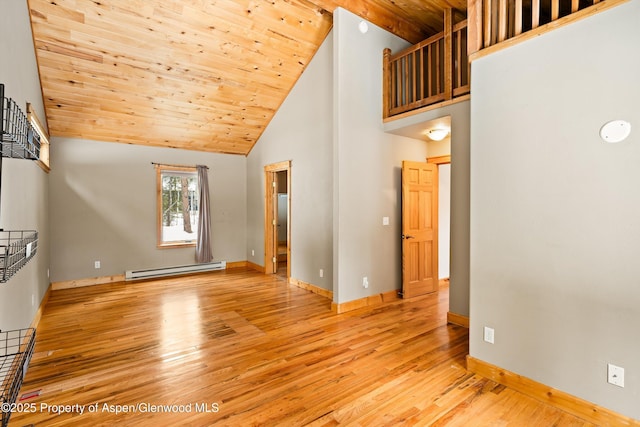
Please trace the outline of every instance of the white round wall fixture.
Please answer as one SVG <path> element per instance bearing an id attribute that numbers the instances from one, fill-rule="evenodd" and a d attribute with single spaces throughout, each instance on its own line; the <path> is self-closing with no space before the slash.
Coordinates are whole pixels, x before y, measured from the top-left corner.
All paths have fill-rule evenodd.
<path id="1" fill-rule="evenodd" d="M 359 23 L 358 28 L 361 33 L 364 34 L 368 32 L 368 25 L 364 20 Z"/>
<path id="2" fill-rule="evenodd" d="M 600 130 L 600 136 L 602 140 L 608 143 L 616 143 L 624 141 L 629 135 L 631 130 L 631 125 L 629 122 L 622 120 L 614 120 L 604 124 Z"/>

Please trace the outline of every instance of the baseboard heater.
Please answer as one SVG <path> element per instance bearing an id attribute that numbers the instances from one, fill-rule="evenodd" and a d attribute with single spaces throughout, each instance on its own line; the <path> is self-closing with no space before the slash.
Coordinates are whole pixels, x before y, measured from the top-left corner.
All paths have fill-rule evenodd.
<path id="1" fill-rule="evenodd" d="M 125 280 L 136 280 L 141 279 L 163 277 L 168 276 L 210 271 L 221 270 L 226 269 L 226 261 L 199 264 L 149 269 L 134 270 L 126 271 L 125 276 Z"/>

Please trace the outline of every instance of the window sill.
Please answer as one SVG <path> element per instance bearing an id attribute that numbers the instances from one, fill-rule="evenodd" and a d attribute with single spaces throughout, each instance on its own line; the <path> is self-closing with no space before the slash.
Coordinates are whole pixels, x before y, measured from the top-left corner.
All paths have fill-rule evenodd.
<path id="1" fill-rule="evenodd" d="M 178 248 L 190 247 L 194 247 L 196 246 L 196 242 L 194 241 L 192 242 L 181 242 L 161 243 L 157 244 L 157 248 L 161 249 Z"/>

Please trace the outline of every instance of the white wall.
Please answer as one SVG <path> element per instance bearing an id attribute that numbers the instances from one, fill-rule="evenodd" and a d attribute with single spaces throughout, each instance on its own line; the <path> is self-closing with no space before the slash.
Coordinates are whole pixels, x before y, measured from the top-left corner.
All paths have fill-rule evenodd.
<path id="1" fill-rule="evenodd" d="M 409 44 L 370 23 L 368 34 L 361 34 L 357 28 L 361 19 L 338 8 L 334 13 L 334 27 L 248 157 L 248 259 L 260 265 L 264 265 L 264 165 L 292 159 L 291 202 L 292 255 L 291 259 L 292 277 L 334 291 L 334 301 L 339 303 L 401 288 L 401 260 L 400 171 L 402 160 L 424 160 L 426 156 L 426 142 L 385 133 L 382 124 L 382 53 L 385 46 L 397 51 Z M 366 290 L 361 285 L 363 276 L 368 276 L 370 286 Z M 391 225 L 382 226 L 383 215 L 391 218 Z M 318 274 L 321 267 L 325 271 L 322 279 Z"/>
<path id="2" fill-rule="evenodd" d="M 156 171 L 151 162 L 186 165 L 207 164 L 209 177 L 213 254 L 214 260 L 235 261 L 246 261 L 246 157 L 240 156 L 65 138 L 53 138 L 52 162 L 53 168 L 50 179 L 51 204 L 50 213 L 52 232 L 51 280 L 55 282 L 94 277 L 124 274 L 125 270 L 195 264 L 195 247 L 157 249 L 156 198 Z M 95 260 L 101 260 L 101 269 L 94 269 Z"/>
<path id="3" fill-rule="evenodd" d="M 292 160 L 290 197 L 291 205 L 291 277 L 328 290 L 333 288 L 332 275 L 332 148 L 331 144 L 332 126 L 332 37 L 330 33 L 321 46 L 286 99 L 283 103 L 247 158 L 247 260 L 264 267 L 264 165 L 287 160 Z M 319 277 L 319 269 L 324 269 L 324 277 Z"/>
<path id="4" fill-rule="evenodd" d="M 640 342 L 637 338 L 640 321 L 640 264 L 637 259 L 640 248 L 640 132 L 639 83 L 640 2 L 632 1 L 473 62 L 472 67 L 473 95 L 471 102 L 471 308 L 470 355 L 640 420 Z M 601 126 L 611 119 L 624 119 L 633 123 L 630 139 L 617 145 L 604 144 L 597 135 Z M 625 389 L 606 383 L 608 362 L 625 367 Z M 483 326 L 495 328 L 495 345 L 482 341 Z"/>
<path id="5" fill-rule="evenodd" d="M 37 230 L 39 234 L 39 243 L 36 255 L 6 283 L 0 283 L 0 330 L 8 330 L 26 327 L 30 325 L 48 286 L 47 270 L 49 266 L 49 223 L 47 215 L 49 203 L 48 188 L 48 176 L 35 162 L 16 159 L 3 159 L 1 197 L 0 228 L 7 230 Z M 2 59 L 0 67 L 0 83 L 5 84 L 5 96 L 12 98 L 25 111 L 27 101 L 31 103 L 40 119 L 44 121 L 45 117 L 26 1 L 22 0 L 2 1 L 0 17 L 0 55 Z"/>
<path id="6" fill-rule="evenodd" d="M 449 134 L 447 137 L 440 141 L 433 141 L 427 140 L 427 149 L 428 157 L 451 156 L 451 138 Z"/>
<path id="7" fill-rule="evenodd" d="M 333 201 L 334 302 L 341 303 L 401 288 L 401 166 L 403 160 L 425 161 L 426 142 L 385 133 L 382 124 L 382 52 L 387 47 L 397 51 L 407 46 L 407 42 L 370 23 L 368 32 L 364 35 L 357 29 L 361 19 L 349 12 L 339 8 L 334 11 L 334 74 Z M 363 288 L 361 279 L 366 276 L 369 282 L 369 289 Z M 386 216 L 390 218 L 390 225 L 383 227 L 381 219 Z"/>

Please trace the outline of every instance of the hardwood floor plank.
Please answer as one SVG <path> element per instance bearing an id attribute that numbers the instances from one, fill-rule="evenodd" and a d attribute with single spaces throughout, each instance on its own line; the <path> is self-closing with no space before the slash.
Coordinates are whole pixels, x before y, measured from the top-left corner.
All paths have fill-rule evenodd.
<path id="1" fill-rule="evenodd" d="M 39 425 L 54 426 L 243 425 L 330 426 L 343 425 L 410 425 L 589 426 L 590 424 L 467 371 L 465 361 L 468 350 L 468 329 L 447 324 L 448 287 L 434 294 L 340 314 L 332 314 L 329 299 L 289 284 L 283 279 L 243 268 L 207 274 L 52 291 L 38 328 L 35 353 L 20 393 L 41 389 L 41 395 L 24 402 L 33 403 L 38 410 L 12 414 L 10 426 Z M 85 413 L 54 413 L 54 405 L 74 405 Z M 163 405 L 181 405 L 162 410 Z"/>

